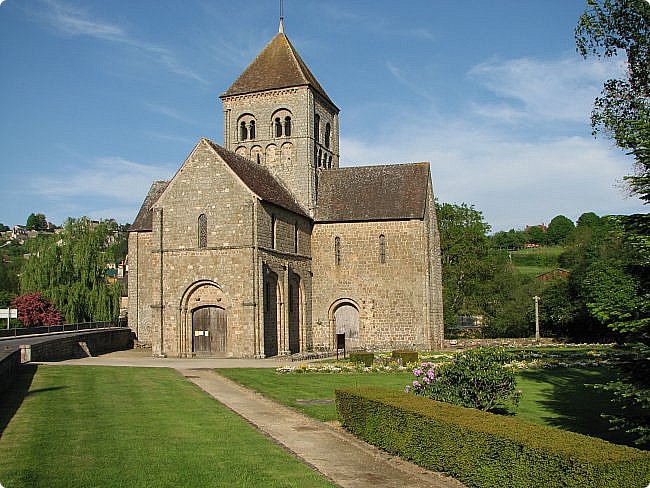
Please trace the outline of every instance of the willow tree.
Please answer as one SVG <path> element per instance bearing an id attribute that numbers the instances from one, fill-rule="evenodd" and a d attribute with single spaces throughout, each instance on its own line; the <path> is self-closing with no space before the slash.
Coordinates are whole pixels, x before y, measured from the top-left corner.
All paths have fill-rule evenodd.
<path id="1" fill-rule="evenodd" d="M 106 276 L 107 265 L 113 263 L 113 247 L 118 225 L 113 221 L 93 222 L 85 217 L 78 219 L 69 219 L 65 222 L 62 232 L 34 243 L 20 277 L 21 293 L 41 292 L 62 314 L 67 323 L 111 320 L 119 314 L 120 286 L 117 282 L 110 283 Z"/>

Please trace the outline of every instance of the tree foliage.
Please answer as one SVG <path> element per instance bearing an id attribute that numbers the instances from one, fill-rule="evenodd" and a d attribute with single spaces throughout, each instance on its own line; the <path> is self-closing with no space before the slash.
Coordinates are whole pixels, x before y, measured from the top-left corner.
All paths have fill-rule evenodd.
<path id="1" fill-rule="evenodd" d="M 18 319 L 22 322 L 25 327 L 34 327 L 61 324 L 62 320 L 60 312 L 55 308 L 51 302 L 44 298 L 42 294 L 38 293 L 30 293 L 19 296 L 13 299 L 11 303 L 11 308 L 17 309 L 18 313 Z"/>
<path id="2" fill-rule="evenodd" d="M 115 221 L 104 221 L 96 224 L 86 218 L 67 220 L 61 233 L 36 242 L 24 267 L 20 279 L 21 290 L 25 293 L 40 291 L 60 310 L 67 322 L 77 322 L 110 320 L 116 317 L 119 311 L 120 288 L 118 283 L 108 283 L 106 276 L 106 265 L 114 262 L 114 237 L 118 229 Z"/>
<path id="3" fill-rule="evenodd" d="M 575 228 L 573 221 L 563 215 L 559 215 L 554 217 L 549 224 L 547 231 L 547 243 L 551 245 L 564 244 L 571 235 Z"/>
<path id="4" fill-rule="evenodd" d="M 31 213 L 28 217 L 26 223 L 26 230 L 32 230 L 43 231 L 48 229 L 48 224 L 45 215 L 41 213 Z"/>
<path id="5" fill-rule="evenodd" d="M 645 0 L 587 0 L 587 8 L 579 19 L 575 34 L 576 43 L 579 53 L 585 57 L 592 55 L 603 57 L 609 57 L 624 53 L 627 66 L 626 75 L 624 79 L 611 79 L 605 82 L 601 95 L 595 101 L 592 117 L 592 124 L 595 133 L 602 131 L 616 141 L 617 145 L 635 157 L 635 172 L 627 178 L 631 191 L 638 194 L 646 202 L 650 201 L 650 160 L 649 156 L 650 90 L 650 3 Z"/>

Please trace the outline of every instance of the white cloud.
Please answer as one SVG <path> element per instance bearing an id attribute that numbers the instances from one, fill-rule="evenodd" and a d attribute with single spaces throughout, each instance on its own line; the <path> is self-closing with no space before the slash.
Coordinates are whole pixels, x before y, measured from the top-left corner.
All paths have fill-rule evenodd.
<path id="1" fill-rule="evenodd" d="M 72 36 L 86 36 L 105 41 L 117 43 L 136 49 L 147 56 L 150 61 L 158 64 L 178 75 L 187 78 L 206 84 L 208 82 L 192 70 L 182 65 L 171 50 L 135 38 L 118 25 L 99 19 L 95 19 L 88 13 L 59 0 L 44 0 L 47 7 L 44 11 L 40 12 L 40 16 L 53 27 L 61 33 Z"/>
<path id="2" fill-rule="evenodd" d="M 83 168 L 75 167 L 63 172 L 59 178 L 33 178 L 31 184 L 31 192 L 54 199 L 73 200 L 78 198 L 92 196 L 98 198 L 106 197 L 114 200 L 115 204 L 132 204 L 136 206 L 144 199 L 152 181 L 170 178 L 175 168 L 166 165 L 156 166 L 137 163 L 118 157 L 105 157 L 95 159 Z"/>
<path id="3" fill-rule="evenodd" d="M 524 58 L 501 61 L 497 60 L 489 60 L 474 66 L 468 73 L 469 78 L 486 88 L 496 96 L 498 102 L 477 103 L 473 106 L 475 114 L 487 117 L 500 118 L 504 113 L 504 107 L 508 108 L 506 121 L 513 121 L 524 118 L 533 119 L 574 121 L 583 122 L 590 113 L 594 98 L 601 91 L 603 82 L 608 78 L 620 76 L 622 67 L 619 60 L 604 60 L 596 59 L 584 60 L 575 54 L 556 59 L 544 60 Z"/>

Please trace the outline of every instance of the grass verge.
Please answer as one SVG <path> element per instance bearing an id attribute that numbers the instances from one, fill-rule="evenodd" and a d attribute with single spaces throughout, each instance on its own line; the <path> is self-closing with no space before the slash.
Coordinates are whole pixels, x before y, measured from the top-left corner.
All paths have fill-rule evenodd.
<path id="1" fill-rule="evenodd" d="M 248 487 L 252 486 L 293 487 L 297 486 L 322 487 L 334 485 L 299 461 L 174 371 L 169 369 L 62 366 L 39 366 L 37 370 L 25 370 L 12 389 L 0 398 L 0 426 L 4 427 L 0 439 L 0 483 L 7 487 L 51 488 L 76 486 L 93 487 L 175 487 L 184 486 L 219 487 Z"/>

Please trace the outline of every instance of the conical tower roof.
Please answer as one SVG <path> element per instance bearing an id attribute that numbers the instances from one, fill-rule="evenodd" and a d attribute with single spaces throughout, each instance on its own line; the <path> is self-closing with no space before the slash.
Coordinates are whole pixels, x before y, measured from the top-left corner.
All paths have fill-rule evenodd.
<path id="1" fill-rule="evenodd" d="M 299 55 L 285 34 L 281 31 L 277 34 L 221 97 L 222 98 L 237 95 L 241 95 L 256 92 L 308 85 L 335 107 L 334 104 Z"/>

